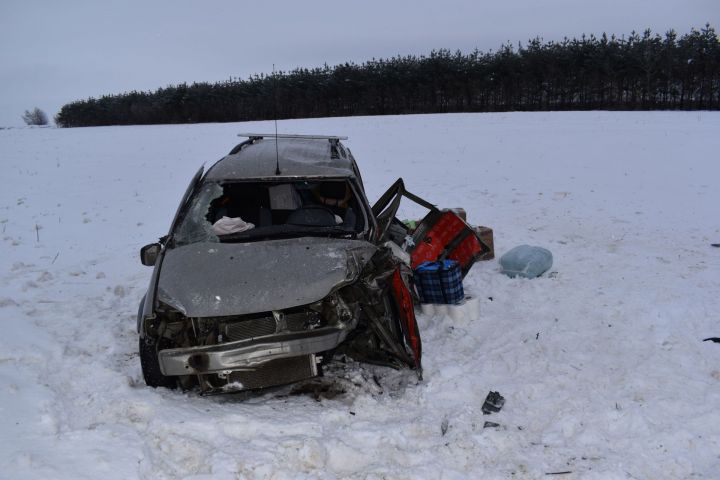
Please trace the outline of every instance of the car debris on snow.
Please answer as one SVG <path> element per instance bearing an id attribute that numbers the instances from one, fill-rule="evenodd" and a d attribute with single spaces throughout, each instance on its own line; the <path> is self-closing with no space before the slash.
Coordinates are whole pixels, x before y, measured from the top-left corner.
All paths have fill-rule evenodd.
<path id="1" fill-rule="evenodd" d="M 487 396 L 481 408 L 483 414 L 490 414 L 495 412 L 499 412 L 502 408 L 505 402 L 505 398 L 496 391 L 490 391 Z"/>

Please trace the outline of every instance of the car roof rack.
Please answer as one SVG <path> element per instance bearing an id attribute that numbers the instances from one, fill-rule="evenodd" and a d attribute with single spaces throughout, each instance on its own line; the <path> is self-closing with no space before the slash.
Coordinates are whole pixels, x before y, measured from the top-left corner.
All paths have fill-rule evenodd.
<path id="1" fill-rule="evenodd" d="M 346 140 L 349 138 L 346 136 L 324 135 L 311 135 L 289 134 L 280 134 L 246 133 L 240 133 L 236 136 L 243 137 L 247 137 L 251 139 L 274 138 L 301 139 L 325 139 L 331 142 L 336 142 L 339 140 Z"/>
<path id="2" fill-rule="evenodd" d="M 323 140 L 329 140 L 331 151 L 331 158 L 335 159 L 340 158 L 341 153 L 344 159 L 346 155 L 345 150 L 339 142 L 342 140 L 347 140 L 348 136 L 316 135 L 286 134 L 278 134 L 272 133 L 268 134 L 260 133 L 240 133 L 236 135 L 242 137 L 248 137 L 248 139 L 235 146 L 229 153 L 229 155 L 235 154 L 242 150 L 245 146 L 254 144 L 255 142 L 264 138 L 277 139 L 281 138 L 286 139 L 300 139 Z"/>

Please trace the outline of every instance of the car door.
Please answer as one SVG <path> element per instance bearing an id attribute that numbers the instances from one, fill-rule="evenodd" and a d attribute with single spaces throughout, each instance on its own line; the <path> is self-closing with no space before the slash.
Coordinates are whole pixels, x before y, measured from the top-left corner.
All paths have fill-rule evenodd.
<path id="1" fill-rule="evenodd" d="M 421 372 L 422 345 L 414 312 L 413 298 L 411 293 L 412 271 L 424 262 L 449 259 L 457 261 L 461 268 L 464 276 L 473 264 L 484 255 L 492 251 L 492 247 L 484 242 L 478 231 L 468 224 L 457 209 L 440 209 L 426 200 L 406 190 L 401 177 L 384 193 L 372 207 L 372 212 L 378 226 L 377 243 L 382 244 L 389 240 L 404 248 L 410 255 L 410 269 L 401 264 L 393 274 L 391 285 L 391 292 L 395 301 L 405 345 L 412 353 L 416 369 Z M 396 216 L 403 196 L 429 210 L 425 217 L 412 229 L 400 221 Z"/>
<path id="2" fill-rule="evenodd" d="M 399 324 L 403 337 L 402 341 L 404 349 L 409 351 L 419 376 L 422 377 L 421 361 L 422 357 L 422 343 L 415 315 L 411 281 L 412 271 L 402 263 L 394 271 L 390 281 L 390 292 L 395 304 Z M 401 237 L 404 231 L 401 223 L 395 217 L 397 213 L 402 197 L 408 195 L 401 177 L 388 189 L 372 207 L 372 212 L 378 226 L 377 237 L 377 244 L 383 244 L 389 239 L 399 244 L 399 238 L 392 239 L 390 234 L 393 224 L 399 229 Z M 420 204 L 434 208 L 436 208 L 423 200 L 418 198 Z"/>
<path id="3" fill-rule="evenodd" d="M 383 243 L 390 238 L 400 245 L 404 245 L 411 258 L 411 267 L 415 270 L 422 262 L 450 259 L 458 262 L 465 277 L 472 264 L 493 249 L 481 237 L 479 232 L 467 223 L 457 209 L 440 209 L 426 200 L 406 190 L 401 177 L 382 195 L 372 208 L 378 224 L 378 242 Z M 428 213 L 412 230 L 397 219 L 396 215 L 403 196 L 428 209 Z"/>

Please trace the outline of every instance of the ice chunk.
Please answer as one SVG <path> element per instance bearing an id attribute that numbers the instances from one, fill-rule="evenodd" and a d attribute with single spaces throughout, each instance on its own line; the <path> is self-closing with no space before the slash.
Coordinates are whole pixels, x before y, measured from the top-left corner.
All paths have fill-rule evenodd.
<path id="1" fill-rule="evenodd" d="M 500 258 L 501 272 L 502 273 L 512 278 L 518 276 L 526 278 L 534 278 L 541 275 L 552 267 L 553 261 L 552 253 L 548 250 L 541 247 L 525 245 L 520 245 L 507 252 Z"/>

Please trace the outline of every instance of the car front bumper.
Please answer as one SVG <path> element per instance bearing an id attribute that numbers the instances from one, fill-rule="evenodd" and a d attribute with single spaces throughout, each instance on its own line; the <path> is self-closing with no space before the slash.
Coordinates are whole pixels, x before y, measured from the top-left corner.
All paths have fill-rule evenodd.
<path id="1" fill-rule="evenodd" d="M 252 370 L 271 360 L 313 354 L 331 350 L 344 341 L 350 330 L 339 327 L 323 327 L 301 332 L 288 332 L 212 345 L 160 350 L 158 354 L 159 363 L 162 374 L 168 376 L 219 373 L 241 370 Z"/>

